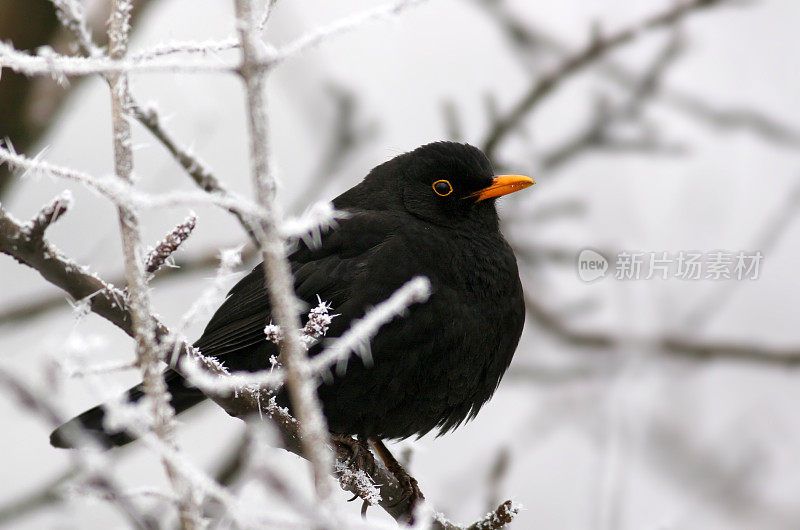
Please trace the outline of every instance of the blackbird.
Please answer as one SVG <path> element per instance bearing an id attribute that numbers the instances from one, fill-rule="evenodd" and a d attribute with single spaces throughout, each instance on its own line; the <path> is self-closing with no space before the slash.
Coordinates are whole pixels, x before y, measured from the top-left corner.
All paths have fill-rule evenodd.
<path id="1" fill-rule="evenodd" d="M 500 233 L 495 198 L 533 185 L 533 179 L 517 175 L 495 176 L 490 161 L 478 148 L 462 143 L 434 142 L 398 156 L 374 168 L 363 181 L 331 201 L 348 216 L 323 233 L 319 245 L 298 242 L 289 257 L 297 296 L 311 306 L 319 299 L 330 303 L 334 315 L 327 337 L 341 336 L 349 325 L 412 278 L 425 275 L 431 282 L 431 297 L 381 328 L 370 342 L 371 364 L 354 355 L 349 359 L 345 371 L 337 370 L 319 383 L 318 392 L 331 433 L 368 439 L 401 439 L 438 429 L 439 435 L 474 417 L 495 391 L 515 352 L 524 323 L 523 294 L 513 251 Z M 277 353 L 277 346 L 265 339 L 264 328 L 270 321 L 270 307 L 260 264 L 233 287 L 195 345 L 204 354 L 216 358 L 232 371 L 255 371 L 269 368 L 269 358 Z M 57 447 L 72 447 L 68 429 L 81 426 L 106 446 L 122 445 L 133 440 L 126 432 L 104 432 L 102 407 L 94 407 L 53 432 L 50 443 Z M 173 407 L 179 413 L 201 402 L 205 396 L 173 370 L 165 373 Z M 135 401 L 142 396 L 141 388 L 130 389 L 128 396 Z M 290 406 L 285 392 L 278 392 L 278 403 Z M 309 350 L 311 357 L 322 351 L 321 342 Z"/>

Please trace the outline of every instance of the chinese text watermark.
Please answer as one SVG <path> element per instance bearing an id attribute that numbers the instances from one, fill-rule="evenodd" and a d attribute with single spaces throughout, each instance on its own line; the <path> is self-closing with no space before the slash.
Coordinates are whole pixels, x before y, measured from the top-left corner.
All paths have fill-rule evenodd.
<path id="1" fill-rule="evenodd" d="M 705 251 L 680 251 L 676 252 L 656 251 L 620 251 L 610 260 L 594 249 L 582 249 L 578 256 L 577 271 L 580 279 L 588 283 L 612 273 L 617 280 L 673 279 L 678 280 L 755 280 L 759 278 L 764 255 L 759 251 L 731 251 L 723 250 Z"/>

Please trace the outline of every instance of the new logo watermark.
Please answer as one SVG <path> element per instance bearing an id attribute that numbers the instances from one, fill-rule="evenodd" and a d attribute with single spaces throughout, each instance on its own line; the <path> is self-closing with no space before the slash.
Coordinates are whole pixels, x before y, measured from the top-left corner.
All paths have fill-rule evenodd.
<path id="1" fill-rule="evenodd" d="M 586 282 L 591 282 L 604 277 L 609 267 L 609 262 L 602 254 L 592 249 L 587 248 L 580 251 L 577 261 L 577 271 L 580 279 Z"/>
<path id="2" fill-rule="evenodd" d="M 580 279 L 586 282 L 591 282 L 605 277 L 613 265 L 613 275 L 618 280 L 644 280 L 656 278 L 664 280 L 670 279 L 683 280 L 757 280 L 764 257 L 760 251 L 738 251 L 718 250 L 702 252 L 698 251 L 680 251 L 676 252 L 656 251 L 620 251 L 610 260 L 596 250 L 587 248 L 580 251 L 577 257 L 577 272 Z"/>

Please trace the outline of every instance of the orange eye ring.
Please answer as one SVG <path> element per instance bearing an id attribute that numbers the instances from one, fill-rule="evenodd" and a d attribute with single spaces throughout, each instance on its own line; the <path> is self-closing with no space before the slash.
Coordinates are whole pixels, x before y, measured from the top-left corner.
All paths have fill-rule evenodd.
<path id="1" fill-rule="evenodd" d="M 438 195 L 443 197 L 449 195 L 453 192 L 453 188 L 449 181 L 442 179 L 443 180 L 438 180 L 433 183 L 432 186 L 433 191 Z M 442 184 L 446 185 L 446 190 L 445 188 Z"/>

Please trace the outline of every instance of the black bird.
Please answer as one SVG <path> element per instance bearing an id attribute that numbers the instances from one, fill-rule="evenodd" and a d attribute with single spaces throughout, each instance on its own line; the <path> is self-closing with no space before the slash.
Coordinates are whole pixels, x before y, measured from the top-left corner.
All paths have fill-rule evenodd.
<path id="1" fill-rule="evenodd" d="M 495 198 L 533 185 L 531 178 L 515 175 L 494 176 L 492 165 L 480 150 L 467 144 L 436 142 L 418 148 L 375 167 L 362 182 L 332 200 L 335 207 L 349 215 L 324 233 L 319 247 L 298 242 L 290 257 L 296 295 L 311 306 L 319 299 L 329 302 L 335 315 L 327 336 L 336 337 L 347 331 L 349 324 L 415 276 L 426 276 L 433 287 L 429 301 L 411 307 L 407 314 L 383 326 L 371 342 L 372 364 L 366 365 L 355 355 L 349 360 L 346 370 L 319 384 L 318 391 L 331 433 L 381 439 L 401 439 L 438 429 L 441 435 L 475 416 L 496 389 L 513 356 L 523 328 L 524 302 L 515 256 L 500 232 Z M 216 358 L 232 371 L 268 369 L 270 356 L 277 353 L 277 346 L 265 340 L 264 328 L 270 321 L 270 309 L 260 264 L 234 286 L 195 344 L 204 354 Z M 103 408 L 94 407 L 53 432 L 50 443 L 57 447 L 72 447 L 65 426 L 81 426 L 107 445 L 122 445 L 133 440 L 128 434 L 103 432 Z M 172 370 L 166 376 L 173 406 L 179 413 L 201 402 L 205 396 Z M 139 399 L 143 393 L 136 387 L 128 393 L 131 400 Z M 278 401 L 288 406 L 285 393 L 278 394 Z M 320 343 L 310 350 L 312 357 L 322 349 Z"/>

